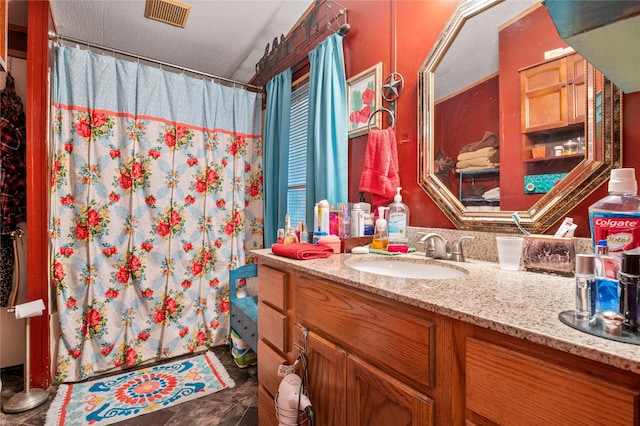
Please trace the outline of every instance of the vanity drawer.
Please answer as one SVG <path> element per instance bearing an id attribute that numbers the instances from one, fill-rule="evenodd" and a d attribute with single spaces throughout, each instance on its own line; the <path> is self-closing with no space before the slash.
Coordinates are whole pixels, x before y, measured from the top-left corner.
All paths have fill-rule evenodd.
<path id="1" fill-rule="evenodd" d="M 258 340 L 258 363 L 260 366 L 258 373 L 258 382 L 267 389 L 271 394 L 275 395 L 277 391 L 282 378 L 277 375 L 279 366 L 284 364 L 289 365 L 288 361 L 283 355 L 276 351 L 265 341 L 262 338 Z"/>
<path id="2" fill-rule="evenodd" d="M 424 392 L 433 387 L 435 367 L 435 326 L 432 313 L 398 302 L 305 274 L 300 272 L 296 275 L 295 288 L 295 297 L 297 321 L 348 351 L 357 354 L 387 373 L 400 378 L 406 383 L 418 390 Z"/>
<path id="3" fill-rule="evenodd" d="M 243 317 L 243 313 L 236 305 L 232 303 L 230 307 L 230 327 L 234 329 L 235 330 L 242 330 Z"/>
<path id="4" fill-rule="evenodd" d="M 287 274 L 264 265 L 259 265 L 259 270 L 258 275 L 260 280 L 259 289 L 259 301 L 264 302 L 282 311 L 287 310 Z"/>
<path id="5" fill-rule="evenodd" d="M 640 391 L 615 384 L 581 372 L 501 346 L 469 337 L 466 341 L 466 404 L 468 409 L 498 424 L 603 424 L 630 425 L 637 424 L 634 411 Z"/>
<path id="6" fill-rule="evenodd" d="M 258 316 L 259 320 L 258 325 L 258 335 L 267 341 L 277 349 L 283 353 L 289 352 L 289 340 L 288 317 L 270 306 L 261 301 L 258 304 Z"/>

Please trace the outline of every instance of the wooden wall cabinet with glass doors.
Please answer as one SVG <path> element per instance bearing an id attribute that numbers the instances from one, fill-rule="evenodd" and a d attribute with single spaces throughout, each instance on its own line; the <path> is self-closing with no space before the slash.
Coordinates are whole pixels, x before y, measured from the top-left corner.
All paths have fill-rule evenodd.
<path id="1" fill-rule="evenodd" d="M 585 131 L 584 126 L 586 115 L 586 74 L 587 62 L 579 55 L 574 53 L 525 68 L 520 70 L 521 100 L 521 125 L 523 144 L 523 159 L 526 164 L 526 174 L 553 173 L 566 173 L 584 158 Z M 547 165 L 548 160 L 554 160 L 553 164 Z"/>
<path id="2" fill-rule="evenodd" d="M 520 70 L 520 79 L 522 99 L 521 123 L 522 133 L 529 133 L 563 128 L 574 125 L 583 125 L 585 118 L 585 61 L 579 54 L 572 54 L 561 58 L 552 60 Z"/>

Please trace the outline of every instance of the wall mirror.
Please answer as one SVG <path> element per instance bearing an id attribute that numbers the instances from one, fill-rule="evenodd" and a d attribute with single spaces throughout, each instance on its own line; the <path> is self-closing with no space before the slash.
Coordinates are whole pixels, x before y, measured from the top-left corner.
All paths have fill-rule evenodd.
<path id="1" fill-rule="evenodd" d="M 419 70 L 418 87 L 419 184 L 459 229 L 510 232 L 517 231 L 512 213 L 518 212 L 523 227 L 534 233 L 543 233 L 608 179 L 611 168 L 622 166 L 622 93 L 603 75 L 561 40 L 545 7 L 535 0 L 462 0 Z"/>

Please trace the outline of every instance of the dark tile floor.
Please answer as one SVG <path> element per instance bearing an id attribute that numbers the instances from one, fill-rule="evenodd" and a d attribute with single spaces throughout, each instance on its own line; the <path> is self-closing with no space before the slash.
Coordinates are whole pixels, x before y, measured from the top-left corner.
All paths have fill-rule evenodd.
<path id="1" fill-rule="evenodd" d="M 173 425 L 203 425 L 250 426 L 258 424 L 257 405 L 257 370 L 256 366 L 241 369 L 236 366 L 227 346 L 220 346 L 213 349 L 235 383 L 235 387 L 158 411 L 114 424 L 121 425 L 168 426 Z M 39 426 L 44 424 L 48 408 L 56 393 L 56 386 L 51 386 L 49 400 L 42 405 L 26 412 L 14 414 L 7 414 L 0 411 L 0 426 Z M 0 402 L 7 400 L 16 393 L 23 391 L 23 371 L 21 366 L 2 369 L 2 389 L 0 397 Z"/>

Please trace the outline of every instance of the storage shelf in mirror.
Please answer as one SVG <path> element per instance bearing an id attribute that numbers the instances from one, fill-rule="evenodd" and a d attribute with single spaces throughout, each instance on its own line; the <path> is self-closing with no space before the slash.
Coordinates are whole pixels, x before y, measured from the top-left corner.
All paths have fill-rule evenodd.
<path id="1" fill-rule="evenodd" d="M 419 183 L 457 228 L 501 232 L 518 232 L 511 215 L 518 211 L 523 227 L 531 232 L 543 233 L 598 187 L 606 181 L 612 168 L 621 166 L 622 136 L 621 132 L 622 94 L 606 77 L 572 50 L 560 39 L 545 8 L 536 0 L 463 0 L 458 5 L 419 71 L 418 88 Z M 500 201 L 492 204 L 493 210 L 469 205 L 464 200 L 481 198 L 462 195 L 466 171 L 462 167 L 498 169 L 497 186 Z M 531 179 L 554 179 L 558 176 L 558 182 L 542 191 L 530 190 Z M 459 160 L 471 149 L 488 157 Z M 494 135 L 498 142 L 491 146 L 486 135 Z M 495 151 L 485 150 L 489 144 Z"/>
<path id="2" fill-rule="evenodd" d="M 524 162 L 528 162 L 532 163 L 541 162 L 560 161 L 571 160 L 582 160 L 585 156 L 584 152 L 579 154 L 564 154 L 557 156 L 552 156 L 536 158 L 532 158 L 523 160 Z"/>

